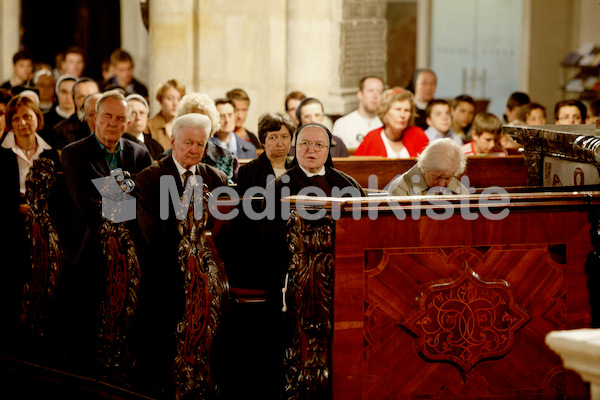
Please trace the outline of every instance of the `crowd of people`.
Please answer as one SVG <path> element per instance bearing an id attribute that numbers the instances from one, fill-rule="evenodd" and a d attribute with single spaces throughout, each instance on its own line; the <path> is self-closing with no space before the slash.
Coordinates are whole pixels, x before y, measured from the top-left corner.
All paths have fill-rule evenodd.
<path id="1" fill-rule="evenodd" d="M 388 88 L 381 78 L 367 75 L 358 83 L 358 109 L 332 121 L 320 100 L 297 91 L 288 94 L 284 102 L 285 110 L 262 110 L 256 134 L 244 126 L 251 101 L 245 90 L 236 87 L 215 100 L 202 93 L 189 92 L 175 77 L 162 83 L 156 93 L 161 110 L 150 118 L 147 88 L 133 77 L 133 58 L 123 49 L 114 50 L 101 83 L 82 75 L 85 68 L 82 51 L 71 47 L 57 59 L 56 67 L 35 64 L 33 54 L 21 50 L 13 56 L 14 74 L 0 88 L 0 161 L 4 191 L 1 207 L 9 212 L 2 251 L 17 268 L 26 269 L 28 246 L 24 226 L 29 207 L 26 198 L 27 175 L 37 158 L 50 158 L 63 179 L 56 213 L 59 229 L 63 235 L 69 270 L 65 277 L 75 288 L 66 295 L 78 300 L 70 305 L 75 314 L 89 316 L 78 321 L 78 331 L 94 332 L 94 314 L 84 311 L 96 308 L 103 293 L 103 262 L 98 246 L 98 229 L 102 223 L 101 196 L 92 181 L 119 169 L 131 175 L 136 185 L 132 193 L 137 200 L 137 220 L 130 222 L 137 239 L 143 273 L 140 313 L 144 331 L 140 354 L 152 347 L 153 356 L 145 359 L 152 382 L 163 382 L 175 351 L 172 339 L 184 305 L 182 288 L 183 274 L 178 265 L 177 251 L 180 238 L 174 208 L 165 221 L 159 214 L 161 177 L 172 176 L 180 198 L 190 182 L 201 180 L 211 189 L 234 185 L 241 196 L 259 194 L 258 188 L 275 191 L 275 200 L 313 187 L 311 194 L 329 196 L 341 189 L 345 196 L 361 197 L 366 194 L 354 178 L 336 169 L 333 157 L 372 156 L 391 158 L 417 157 L 417 165 L 389 185 L 390 195 L 421 195 L 436 187 L 446 188 L 453 194 L 468 194 L 467 190 L 456 178 L 464 171 L 468 156 L 505 155 L 520 144 L 501 134 L 503 124 L 546 125 L 546 108 L 519 91 L 509 97 L 505 115 L 499 117 L 484 111 L 476 113 L 476 101 L 466 94 L 450 100 L 435 98 L 436 76 L 432 70 L 417 70 L 410 86 Z M 277 210 L 275 219 L 262 223 L 239 217 L 238 232 L 247 232 L 228 239 L 234 252 L 222 256 L 231 265 L 244 264 L 253 271 L 229 277 L 235 285 L 280 292 L 290 257 L 285 241 L 285 221 Z M 589 108 L 577 100 L 565 100 L 555 104 L 554 119 L 557 124 L 594 123 L 600 111 L 600 103 L 591 101 Z M 5 318 L 18 326 L 19 302 L 3 299 Z M 271 255 L 268 260 L 246 260 L 259 246 Z M 93 357 L 93 345 L 77 354 Z M 26 274 L 16 274 L 13 284 L 22 284 Z M 84 335 L 64 339 L 79 342 Z"/>

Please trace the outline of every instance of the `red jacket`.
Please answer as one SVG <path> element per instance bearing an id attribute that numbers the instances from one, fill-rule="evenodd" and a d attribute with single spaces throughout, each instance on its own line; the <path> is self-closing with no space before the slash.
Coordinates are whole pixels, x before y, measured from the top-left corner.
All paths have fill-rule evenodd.
<path id="1" fill-rule="evenodd" d="M 381 138 L 381 134 L 383 126 L 368 133 L 363 140 L 357 149 L 354 155 L 359 156 L 378 156 L 387 157 L 387 154 L 383 140 Z M 427 145 L 429 141 L 423 130 L 420 128 L 415 126 L 406 127 L 402 137 L 402 142 L 408 151 L 411 157 L 416 157 Z"/>

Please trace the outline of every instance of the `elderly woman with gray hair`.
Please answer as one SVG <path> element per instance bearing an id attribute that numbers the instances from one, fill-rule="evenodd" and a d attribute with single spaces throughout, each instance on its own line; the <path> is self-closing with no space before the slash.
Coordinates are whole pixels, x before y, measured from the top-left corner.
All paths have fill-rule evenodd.
<path id="1" fill-rule="evenodd" d="M 187 94 L 182 98 L 175 115 L 175 118 L 192 113 L 197 113 L 205 115 L 210 118 L 211 124 L 210 138 L 220 129 L 220 115 L 215 105 L 215 102 L 206 94 L 193 92 Z M 234 183 L 237 179 L 237 174 L 239 166 L 238 160 L 235 154 L 227 149 L 216 145 L 212 142 L 208 140 L 202 162 L 223 171 L 228 177 L 228 183 Z"/>
<path id="2" fill-rule="evenodd" d="M 459 145 L 449 138 L 432 141 L 417 158 L 417 163 L 409 170 L 389 183 L 389 195 L 398 196 L 440 194 L 469 194 L 468 190 L 456 177 L 462 174 L 466 168 L 466 159 Z"/>

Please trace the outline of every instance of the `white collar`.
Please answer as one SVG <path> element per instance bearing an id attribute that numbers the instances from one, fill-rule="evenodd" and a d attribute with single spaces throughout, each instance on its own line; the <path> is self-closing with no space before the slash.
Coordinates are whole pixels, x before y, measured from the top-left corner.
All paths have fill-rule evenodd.
<path id="1" fill-rule="evenodd" d="M 68 113 L 68 112 L 61 109 L 60 106 L 56 106 L 56 113 L 63 118 L 67 119 L 74 113 Z"/>
<path id="2" fill-rule="evenodd" d="M 10 149 L 17 155 L 25 160 L 29 161 L 22 149 L 16 144 L 15 135 L 13 131 L 9 131 L 7 134 L 5 139 L 2 144 L 2 147 Z M 37 143 L 37 147 L 35 155 L 30 160 L 36 159 L 44 150 L 48 150 L 52 149 L 50 145 L 42 139 L 39 134 L 35 133 Z"/>
<path id="3" fill-rule="evenodd" d="M 191 166 L 189 169 L 184 168 L 175 158 L 174 156 L 173 159 L 173 160 L 178 171 L 179 175 L 179 176 L 183 176 L 184 173 L 189 170 L 190 171 L 195 175 L 196 175 L 196 165 Z"/>
<path id="4" fill-rule="evenodd" d="M 141 132 L 137 134 L 133 134 L 141 143 L 145 143 L 144 134 L 145 133 Z"/>
<path id="5" fill-rule="evenodd" d="M 325 166 L 321 166 L 323 167 L 316 173 L 313 173 L 300 166 L 299 166 L 302 170 L 309 178 L 315 176 L 324 176 L 325 174 Z"/>

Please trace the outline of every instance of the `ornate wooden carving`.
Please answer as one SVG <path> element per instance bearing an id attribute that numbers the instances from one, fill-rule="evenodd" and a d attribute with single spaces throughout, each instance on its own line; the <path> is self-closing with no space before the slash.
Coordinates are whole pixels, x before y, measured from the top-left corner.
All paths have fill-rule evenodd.
<path id="1" fill-rule="evenodd" d="M 600 140 L 593 125 L 576 125 L 572 126 L 537 127 L 517 126 L 503 126 L 503 133 L 508 133 L 524 146 L 524 152 L 529 171 L 529 186 L 541 186 L 543 182 L 542 175 L 544 157 L 549 156 L 571 161 L 585 163 L 600 167 Z"/>
<path id="2" fill-rule="evenodd" d="M 62 245 L 53 220 L 48 212 L 48 200 L 52 189 L 56 183 L 56 169 L 52 160 L 45 158 L 35 160 L 26 178 L 26 192 L 27 202 L 30 207 L 27 215 L 25 224 L 26 232 L 31 244 L 30 260 L 31 264 L 31 280 L 24 285 L 22 321 L 25 335 L 31 343 L 39 345 L 47 337 L 48 307 L 53 297 L 60 278 L 64 257 Z"/>
<path id="3" fill-rule="evenodd" d="M 227 278 L 223 264 L 215 248 L 210 230 L 213 220 L 208 207 L 211 195 L 204 184 L 202 219 L 194 219 L 194 202 L 192 198 L 186 219 L 179 222 L 178 226 L 182 239 L 179 246 L 179 263 L 184 273 L 185 307 L 183 319 L 178 325 L 176 334 L 177 352 L 174 364 L 174 375 L 176 399 L 195 399 L 211 397 L 219 392 L 211 371 L 210 358 L 213 341 L 220 327 L 225 304 L 229 290 Z"/>
<path id="4" fill-rule="evenodd" d="M 102 244 L 102 252 L 106 262 L 106 295 L 101 304 L 101 320 L 100 324 L 98 358 L 102 376 L 114 382 L 126 382 L 131 375 L 135 366 L 135 361 L 130 351 L 129 335 L 131 323 L 137 309 L 141 271 L 138 260 L 136 246 L 130 231 L 125 222 L 115 223 L 109 220 L 104 220 L 99 233 L 99 239 Z"/>
<path id="5" fill-rule="evenodd" d="M 501 279 L 485 279 L 478 276 L 465 260 L 461 276 L 449 283 L 432 283 L 427 286 L 419 301 L 420 311 L 405 321 L 405 326 L 417 336 L 417 347 L 420 354 L 427 359 L 433 361 L 446 361 L 456 365 L 465 381 L 466 376 L 478 362 L 488 359 L 498 359 L 504 356 L 511 350 L 515 332 L 529 320 L 528 315 L 515 305 L 514 296 L 508 283 Z"/>
<path id="6" fill-rule="evenodd" d="M 329 354 L 331 343 L 333 310 L 333 221 L 330 215 L 317 220 L 305 220 L 300 217 L 296 210 L 292 210 L 288 225 L 288 245 L 292 255 L 288 273 L 288 297 L 294 306 L 295 320 L 294 336 L 290 347 L 286 349 L 285 362 L 285 399 L 319 398 L 331 391 Z"/>

